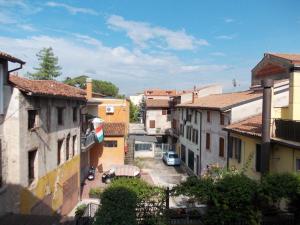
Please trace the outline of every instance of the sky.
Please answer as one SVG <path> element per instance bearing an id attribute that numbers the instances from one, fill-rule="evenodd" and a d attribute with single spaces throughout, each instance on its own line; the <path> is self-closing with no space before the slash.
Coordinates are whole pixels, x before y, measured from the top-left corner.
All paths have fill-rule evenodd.
<path id="1" fill-rule="evenodd" d="M 300 27 L 299 0 L 188 0 L 182 1 L 162 0 L 55 0 L 51 1 L 33 0 L 0 0 L 0 51 L 7 52 L 27 62 L 19 74 L 33 72 L 38 65 L 36 53 L 44 47 L 52 47 L 62 69 L 61 79 L 83 75 L 87 75 L 94 79 L 111 81 L 119 87 L 122 94 L 128 95 L 137 93 L 149 88 L 180 89 L 190 89 L 195 86 L 199 87 L 211 84 L 222 84 L 225 92 L 232 91 L 244 90 L 250 87 L 251 69 L 262 59 L 264 52 L 300 53 Z M 233 88 L 233 79 L 236 79 L 238 86 Z"/>

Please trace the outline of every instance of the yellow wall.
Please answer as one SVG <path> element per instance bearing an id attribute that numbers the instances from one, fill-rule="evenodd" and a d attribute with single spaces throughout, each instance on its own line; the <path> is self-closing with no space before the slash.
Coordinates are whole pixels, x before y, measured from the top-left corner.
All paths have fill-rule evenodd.
<path id="1" fill-rule="evenodd" d="M 125 142 L 124 137 L 104 137 L 104 141 L 115 140 L 117 141 L 117 147 L 115 148 L 111 148 L 105 147 L 104 148 L 103 143 L 97 144 L 90 150 L 90 158 L 91 164 L 95 167 L 97 167 L 99 171 L 105 171 L 109 169 L 111 165 L 123 165 L 124 163 L 124 159 L 125 155 L 124 150 Z"/>
<path id="2" fill-rule="evenodd" d="M 300 159 L 300 150 L 294 149 L 278 144 L 273 144 L 271 149 L 270 166 L 270 172 L 278 173 L 287 172 L 296 172 L 296 159 Z M 256 172 L 255 167 L 255 160 L 256 144 L 260 144 L 260 140 L 257 138 L 253 138 L 240 135 L 232 134 L 232 136 L 236 137 L 241 139 L 243 143 L 242 145 L 242 149 L 241 164 L 235 159 L 229 159 L 229 167 L 234 167 L 239 170 L 246 168 L 245 174 L 250 177 L 257 180 L 260 179 L 260 173 Z"/>
<path id="3" fill-rule="evenodd" d="M 78 174 L 78 190 L 80 186 L 79 181 L 80 156 L 79 155 L 72 158 L 72 159 L 58 167 L 58 168 L 48 173 L 44 176 L 40 178 L 36 181 L 36 185 L 31 189 L 25 188 L 21 190 L 20 201 L 20 212 L 23 214 L 30 214 L 31 208 L 35 205 L 46 196 L 52 193 L 53 195 L 52 202 L 50 207 L 52 208 L 53 212 L 57 210 L 62 206 L 63 202 L 63 183 L 76 173 Z"/>

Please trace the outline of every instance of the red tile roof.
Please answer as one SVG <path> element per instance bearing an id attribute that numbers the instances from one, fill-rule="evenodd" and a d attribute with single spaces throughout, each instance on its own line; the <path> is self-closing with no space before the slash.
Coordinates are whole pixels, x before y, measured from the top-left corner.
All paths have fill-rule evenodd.
<path id="1" fill-rule="evenodd" d="M 282 58 L 286 59 L 292 62 L 293 63 L 300 63 L 300 54 L 294 54 L 278 53 L 267 53 L 267 54 Z"/>
<path id="2" fill-rule="evenodd" d="M 258 114 L 260 115 L 257 115 L 239 122 L 230 125 L 225 128 L 227 130 L 237 132 L 241 134 L 246 134 L 248 135 L 260 137 L 262 132 L 262 114 Z"/>
<path id="3" fill-rule="evenodd" d="M 0 59 L 4 59 L 12 62 L 16 62 L 21 64 L 25 64 L 25 62 L 19 59 L 4 52 L 0 51 Z"/>
<path id="4" fill-rule="evenodd" d="M 215 94 L 204 97 L 196 98 L 193 103 L 185 103 L 177 105 L 177 107 L 201 108 L 218 110 L 227 109 L 232 107 L 235 105 L 252 100 L 253 100 L 262 96 L 262 92 L 258 91 L 246 91 L 242 92 L 227 93 L 219 94 Z"/>
<path id="5" fill-rule="evenodd" d="M 72 98 L 76 99 L 85 100 L 85 96 L 86 94 L 84 90 L 56 81 L 50 80 L 31 80 L 21 77 L 14 75 L 10 75 L 9 78 L 10 83 L 21 91 L 26 93 L 30 93 L 34 95 L 49 96 L 64 98 Z"/>
<path id="6" fill-rule="evenodd" d="M 146 107 L 149 108 L 168 108 L 170 106 L 169 101 L 168 99 L 146 99 Z"/>
<path id="7" fill-rule="evenodd" d="M 118 123 L 108 122 L 103 124 L 104 137 L 106 136 L 110 137 L 108 136 L 125 136 L 125 123 Z"/>

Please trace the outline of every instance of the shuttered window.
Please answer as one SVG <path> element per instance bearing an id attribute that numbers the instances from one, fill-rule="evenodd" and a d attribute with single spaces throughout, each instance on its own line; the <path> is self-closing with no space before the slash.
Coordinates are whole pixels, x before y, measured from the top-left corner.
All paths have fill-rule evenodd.
<path id="1" fill-rule="evenodd" d="M 220 137 L 219 140 L 219 155 L 220 157 L 224 157 L 225 156 L 224 152 L 225 152 L 224 138 Z"/>
<path id="2" fill-rule="evenodd" d="M 206 149 L 209 150 L 210 150 L 210 133 L 206 133 Z"/>
<path id="3" fill-rule="evenodd" d="M 155 120 L 150 120 L 150 128 L 155 128 Z"/>

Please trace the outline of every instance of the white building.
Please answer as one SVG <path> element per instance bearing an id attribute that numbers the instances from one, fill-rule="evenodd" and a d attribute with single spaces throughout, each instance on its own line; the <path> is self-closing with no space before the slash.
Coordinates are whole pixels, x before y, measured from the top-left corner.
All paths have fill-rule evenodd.
<path id="1" fill-rule="evenodd" d="M 135 105 L 138 106 L 140 106 L 144 98 L 144 94 L 142 93 L 140 94 L 129 96 L 130 101 Z"/>

